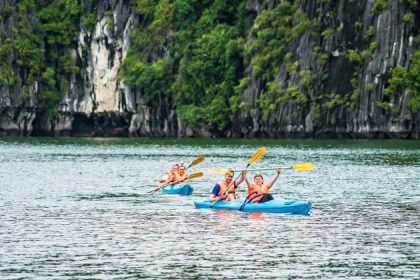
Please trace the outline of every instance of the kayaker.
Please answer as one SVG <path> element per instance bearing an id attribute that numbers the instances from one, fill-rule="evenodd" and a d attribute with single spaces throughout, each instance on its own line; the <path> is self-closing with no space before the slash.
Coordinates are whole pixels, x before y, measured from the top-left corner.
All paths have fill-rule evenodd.
<path id="1" fill-rule="evenodd" d="M 159 182 L 161 185 L 159 186 L 167 185 L 171 183 L 171 182 L 175 182 L 179 176 L 179 166 L 178 164 L 174 164 L 171 169 L 171 170 L 167 172 L 167 174 L 162 177 Z"/>
<path id="2" fill-rule="evenodd" d="M 243 175 L 241 173 L 241 176 L 233 183 L 232 182 L 234 174 L 233 170 L 232 169 L 228 169 L 228 170 L 225 174 L 223 180 L 216 183 L 208 200 L 210 201 L 223 200 L 233 200 L 239 197 L 236 193 L 236 188 L 241 184 L 244 179 Z M 234 184 L 231 187 L 231 183 Z M 226 192 L 228 188 L 229 186 L 229 190 Z"/>
<path id="3" fill-rule="evenodd" d="M 186 168 L 184 165 L 179 165 L 178 172 L 176 175 L 176 182 L 180 183 L 183 182 L 187 182 L 188 180 L 188 175 L 186 171 L 185 172 Z"/>
<path id="4" fill-rule="evenodd" d="M 272 179 L 268 183 L 264 184 L 264 180 L 262 174 L 256 173 L 254 177 L 254 183 L 250 182 L 246 175 L 247 171 L 245 169 L 242 174 L 248 187 L 247 192 L 248 196 L 247 199 L 252 203 L 261 203 L 272 200 L 274 199 L 272 195 L 268 193 L 275 182 L 278 178 L 281 172 L 281 168 L 277 168 L 276 173 Z"/>

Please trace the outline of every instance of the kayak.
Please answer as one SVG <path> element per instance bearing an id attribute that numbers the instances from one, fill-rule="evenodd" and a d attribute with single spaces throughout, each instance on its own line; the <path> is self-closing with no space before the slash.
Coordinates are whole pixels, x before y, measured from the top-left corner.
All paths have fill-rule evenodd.
<path id="1" fill-rule="evenodd" d="M 191 185 L 187 184 L 177 184 L 175 185 L 170 185 L 163 188 L 162 189 L 162 193 L 167 194 L 172 194 L 187 195 L 191 195 L 193 191 L 193 189 Z"/>
<path id="2" fill-rule="evenodd" d="M 254 212 L 277 213 L 281 213 L 298 214 L 307 215 L 309 212 L 311 207 L 311 203 L 306 201 L 294 200 L 272 200 L 267 202 L 261 203 L 249 203 L 244 206 L 242 211 L 247 212 Z M 210 202 L 206 200 L 202 201 L 195 201 L 194 203 L 196 208 L 209 208 L 221 210 L 240 210 L 240 208 L 244 202 L 246 198 L 242 198 L 231 201 L 219 201 L 212 206 L 214 202 Z"/>

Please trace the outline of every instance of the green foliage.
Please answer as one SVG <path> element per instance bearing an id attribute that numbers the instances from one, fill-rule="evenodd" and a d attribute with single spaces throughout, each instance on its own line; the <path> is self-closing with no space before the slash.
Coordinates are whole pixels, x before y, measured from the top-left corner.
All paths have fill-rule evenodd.
<path id="1" fill-rule="evenodd" d="M 139 14 L 143 15 L 146 19 L 151 17 L 154 15 L 155 11 L 155 8 L 156 4 L 160 1 L 156 0 L 136 0 L 135 3 L 136 12 Z"/>
<path id="2" fill-rule="evenodd" d="M 111 31 L 113 31 L 113 30 L 115 26 L 113 15 L 113 12 L 111 11 L 107 11 L 106 10 L 105 15 L 107 22 L 107 29 Z"/>
<path id="3" fill-rule="evenodd" d="M 412 112 L 416 112 L 420 111 L 420 49 L 415 52 L 414 58 L 408 70 L 407 77 L 407 87 L 409 88 L 410 92 L 410 100 L 408 104 L 409 107 Z"/>
<path id="4" fill-rule="evenodd" d="M 56 82 L 55 78 L 56 74 L 54 69 L 48 66 L 42 74 L 41 78 L 42 86 L 39 92 L 38 98 L 39 104 L 43 107 L 44 111 L 49 118 L 53 118 L 57 112 L 57 105 L 61 98 L 60 93 L 56 89 Z"/>
<path id="5" fill-rule="evenodd" d="M 401 94 L 405 87 L 406 87 L 407 81 L 406 83 L 407 77 L 407 69 L 403 67 L 399 66 L 398 66 L 393 69 L 391 79 L 387 82 L 389 82 L 389 86 L 384 90 L 385 95 L 389 96 L 393 96 L 397 94 Z"/>
<path id="6" fill-rule="evenodd" d="M 411 22 L 413 21 L 415 16 L 414 13 L 410 12 L 407 12 L 403 17 L 403 21 L 409 23 L 407 22 Z"/>
<path id="7" fill-rule="evenodd" d="M 367 29 L 366 34 L 367 38 L 369 38 L 375 35 L 376 31 L 374 26 L 372 25 Z"/>
<path id="8" fill-rule="evenodd" d="M 344 105 L 345 101 L 346 100 L 342 98 L 342 96 L 336 93 L 332 93 L 328 95 L 327 103 L 326 101 L 324 104 L 324 105 L 327 109 L 331 109 L 335 107 Z"/>
<path id="9" fill-rule="evenodd" d="M 384 92 L 388 97 L 398 96 L 404 93 L 405 90 L 409 90 L 410 95 L 410 99 L 408 103 L 408 106 L 412 112 L 416 112 L 420 111 L 420 50 L 417 50 L 414 55 L 413 61 L 411 63 L 408 69 L 400 66 L 393 68 L 391 79 L 388 81 L 389 85 Z"/>
<path id="10" fill-rule="evenodd" d="M 396 109 L 394 107 L 392 103 L 386 102 L 381 102 L 377 101 L 375 104 L 377 107 L 383 109 L 385 111 L 393 113 L 396 113 Z"/>
<path id="11" fill-rule="evenodd" d="M 1 71 L 0 82 L 3 84 L 11 86 L 16 85 L 19 79 L 18 75 L 16 74 L 10 66 L 11 65 L 6 64 L 2 64 L 0 68 Z"/>
<path id="12" fill-rule="evenodd" d="M 261 1 L 261 9 L 258 15 L 248 9 L 246 0 L 135 0 L 131 1 L 140 23 L 130 33 L 130 47 L 122 64 L 119 78 L 143 94 L 143 102 L 155 104 L 163 99 L 174 102 L 181 119 L 194 125 L 208 126 L 220 130 L 230 127 L 231 115 L 239 110 L 255 111 L 261 109 L 266 119 L 283 103 L 307 104 L 314 82 L 328 80 L 328 73 L 322 70 L 330 58 L 330 54 L 324 53 L 320 46 L 311 45 L 315 65 L 305 69 L 292 48 L 304 32 L 318 42 L 344 30 L 342 22 L 335 32 L 331 27 L 321 31 L 319 18 L 311 20 L 300 7 L 300 1 Z M 0 14 L 2 20 L 6 22 L 11 15 L 16 23 L 13 30 L 0 30 L 0 84 L 8 86 L 22 85 L 22 103 L 29 100 L 29 89 L 34 80 L 39 80 L 38 105 L 51 118 L 56 114 L 61 95 L 69 89 L 69 76 L 81 72 L 69 50 L 76 47 L 80 23 L 87 32 L 92 32 L 97 24 L 97 0 L 62 0 L 50 1 L 20 0 L 14 5 L 5 4 Z M 409 90 L 410 96 L 409 106 L 412 111 L 419 110 L 419 60 L 416 55 L 409 68 L 394 69 L 385 94 L 391 97 Z M 313 107 L 321 114 L 322 109 L 340 106 L 353 110 L 360 95 L 359 86 L 354 78 L 352 92 L 345 95 L 341 93 L 329 93 L 320 98 L 324 102 Z M 345 53 L 350 61 L 358 65 L 371 59 L 377 47 L 373 41 L 366 49 L 340 50 Z M 254 82 L 261 91 L 255 105 L 244 101 L 243 95 L 246 90 L 251 90 Z M 404 15 L 404 21 L 413 22 L 417 1 L 408 0 L 409 11 Z M 371 11 L 377 15 L 387 8 L 388 0 L 376 0 Z M 105 14 L 108 30 L 114 30 L 113 12 L 108 10 Z M 367 44 L 376 31 L 373 25 L 367 29 L 363 43 Z M 334 1 L 317 0 L 316 5 L 326 7 Z M 363 22 L 356 21 L 353 28 L 363 29 Z M 89 50 L 86 44 L 82 49 L 84 54 Z M 372 91 L 374 84 L 368 84 L 367 89 Z M 287 73 L 279 73 L 283 68 Z M 334 17 L 333 10 L 329 16 Z M 104 8 L 109 9 L 108 3 Z"/>
<path id="13" fill-rule="evenodd" d="M 382 11 L 386 9 L 389 3 L 389 0 L 375 0 L 375 2 L 371 10 L 371 12 L 377 15 L 379 15 Z"/>
<path id="14" fill-rule="evenodd" d="M 130 36 L 131 40 L 131 46 L 123 63 L 120 78 L 129 85 L 140 88 L 151 102 L 158 96 L 163 97 L 175 96 L 175 102 L 181 119 L 196 125 L 215 124 L 219 130 L 228 127 L 230 118 L 226 117 L 238 109 L 240 105 L 238 81 L 243 70 L 243 50 L 244 40 L 240 35 L 241 22 L 236 16 L 244 13 L 238 9 L 245 9 L 242 1 L 222 1 L 158 0 L 154 1 L 138 0 L 136 4 L 136 10 L 143 19 L 143 25 L 133 30 Z M 156 57 L 156 53 L 165 54 L 160 58 Z"/>
<path id="15" fill-rule="evenodd" d="M 146 63 L 141 60 L 142 59 L 131 52 L 126 55 L 132 59 L 126 59 L 121 69 L 121 75 L 126 83 L 131 86 L 140 88 L 143 92 L 144 96 L 151 100 L 162 94 L 169 94 L 170 90 L 170 84 L 172 65 L 172 59 L 159 59 L 151 63 Z"/>
<path id="16" fill-rule="evenodd" d="M 285 61 L 288 73 L 297 73 L 299 66 L 299 60 L 292 61 L 292 53 L 288 49 L 291 43 L 297 38 L 306 32 L 313 37 L 318 38 L 320 31 L 318 22 L 309 19 L 305 12 L 298 8 L 297 2 L 281 1 L 275 8 L 264 10 L 258 15 L 252 28 L 250 38 L 245 45 L 244 54 L 246 63 L 251 63 L 252 67 L 252 74 L 262 82 L 264 91 L 259 98 L 259 107 L 262 109 L 264 118 L 268 118 L 270 113 L 275 111 L 279 104 L 287 102 L 293 102 L 305 105 L 308 101 L 306 95 L 302 93 L 300 88 L 309 88 L 315 76 L 309 71 L 300 71 L 301 77 L 300 85 L 290 85 L 280 89 L 275 77 L 279 74 L 280 64 Z M 327 29 L 322 32 L 321 36 L 325 38 L 329 36 L 333 33 L 333 29 Z M 326 57 L 321 55 L 320 63 L 323 64 L 328 60 L 328 56 Z"/>
<path id="17" fill-rule="evenodd" d="M 95 10 L 93 13 L 85 15 L 82 18 L 82 26 L 89 32 L 93 32 L 95 27 L 97 23 L 97 13 Z"/>
<path id="18" fill-rule="evenodd" d="M 47 41 L 50 45 L 69 46 L 72 41 L 72 37 L 71 35 L 76 33 L 77 22 L 76 20 L 80 12 L 80 9 L 77 3 L 77 0 L 60 0 L 58 5 L 49 5 L 41 9 L 38 14 L 40 18 L 42 30 L 45 32 Z"/>
<path id="19" fill-rule="evenodd" d="M 325 30 L 321 33 L 321 35 L 324 39 L 325 38 L 327 38 L 335 31 L 331 28 L 329 28 Z"/>
<path id="20" fill-rule="evenodd" d="M 257 77 L 261 77 L 263 68 L 267 74 L 263 77 L 267 80 L 271 79 L 274 71 L 281 60 L 287 52 L 287 46 L 291 39 L 291 30 L 293 27 L 293 11 L 292 6 L 288 1 L 283 1 L 275 8 L 271 10 L 265 10 L 261 12 L 255 20 L 254 28 L 251 31 L 252 39 L 248 41 L 245 47 L 245 54 L 246 62 L 252 62 L 253 66 L 253 74 Z"/>
<path id="21" fill-rule="evenodd" d="M 15 8 L 14 6 L 9 4 L 5 4 L 3 8 L 2 13 L 6 18 L 10 16 L 15 12 Z"/>
<path id="22" fill-rule="evenodd" d="M 267 92 L 261 95 L 259 99 L 260 107 L 262 110 L 264 119 L 268 119 L 269 115 L 276 110 L 279 104 L 283 104 L 288 102 L 292 102 L 300 104 L 307 104 L 308 100 L 305 94 L 301 92 L 298 86 L 292 85 L 286 88 L 279 88 L 279 87 L 276 81 L 274 81 L 269 83 Z"/>
<path id="23" fill-rule="evenodd" d="M 361 29 L 363 27 L 363 23 L 359 21 L 356 21 L 354 24 L 355 29 Z"/>
<path id="24" fill-rule="evenodd" d="M 316 74 L 312 71 L 308 70 L 303 70 L 301 71 L 300 71 L 299 75 L 301 79 L 300 81 L 300 85 L 305 88 L 309 89 L 312 85 L 316 78 Z"/>
<path id="25" fill-rule="evenodd" d="M 28 102 L 30 97 L 29 89 L 33 82 L 37 80 L 39 89 L 37 98 L 38 102 L 38 107 L 50 117 L 55 116 L 61 96 L 61 92 L 67 91 L 69 87 L 69 74 L 80 73 L 71 55 L 69 48 L 75 45 L 75 39 L 78 33 L 77 27 L 80 20 L 80 5 L 77 0 L 38 1 L 32 0 L 20 0 L 10 11 L 13 15 L 15 24 L 8 37 L 0 31 L 0 56 L 2 63 L 0 67 L 0 80 L 3 85 L 13 86 L 20 82 L 22 88 L 21 103 Z"/>
<path id="26" fill-rule="evenodd" d="M 416 7 L 418 5 L 418 1 L 416 0 L 408 0 L 409 7 L 412 9 Z"/>
<path id="27" fill-rule="evenodd" d="M 362 57 L 360 53 L 361 52 L 359 52 L 355 50 L 348 50 L 347 55 L 351 63 L 352 62 L 358 62 L 362 61 Z"/>

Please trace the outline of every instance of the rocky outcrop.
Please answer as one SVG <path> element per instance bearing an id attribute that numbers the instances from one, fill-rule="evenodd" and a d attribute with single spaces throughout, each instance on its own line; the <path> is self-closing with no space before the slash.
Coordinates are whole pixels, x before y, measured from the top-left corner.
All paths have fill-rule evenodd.
<path id="1" fill-rule="evenodd" d="M 393 68 L 397 66 L 409 66 L 414 51 L 413 39 L 419 27 L 419 21 L 405 22 L 403 18 L 408 9 L 407 5 L 401 5 L 396 1 L 391 1 L 378 16 L 371 12 L 374 1 L 361 1 L 357 2 L 340 0 L 330 5 L 324 5 L 314 0 L 300 1 L 300 6 L 311 19 L 321 23 L 321 30 L 332 30 L 331 34 L 320 38 L 310 37 L 310 29 L 294 41 L 290 49 L 299 65 L 298 71 L 310 71 L 316 75 L 310 89 L 300 88 L 310 99 L 309 104 L 302 105 L 290 103 L 281 104 L 267 121 L 258 112 L 244 111 L 239 113 L 233 126 L 234 136 L 257 137 L 315 137 L 338 138 L 419 138 L 420 113 L 411 113 L 407 106 L 408 93 L 392 101 L 392 106 L 397 109 L 390 113 L 383 110 L 376 104 L 385 100 L 384 90 Z M 343 95 L 356 90 L 361 95 L 354 101 L 355 107 L 351 109 L 340 106 L 322 109 L 323 104 L 316 100 L 320 93 L 332 93 Z M 262 90 L 259 81 L 249 74 L 250 82 L 242 99 L 254 105 Z M 376 45 L 371 57 L 359 63 L 350 61 L 347 54 L 351 50 L 361 51 L 372 43 Z M 281 67 L 280 75 L 277 80 L 281 88 L 287 78 L 291 84 L 299 85 L 302 78 L 298 75 L 286 77 L 287 70 L 285 62 Z M 263 1 L 248 1 L 250 6 L 259 14 Z M 370 40 L 366 41 L 366 34 L 371 27 L 377 31 Z M 329 54 L 325 64 L 320 65 L 319 60 L 321 54 Z M 322 52 L 314 53 L 314 46 L 319 46 Z M 354 87 L 351 82 L 354 77 L 358 84 Z M 326 72 L 329 79 L 323 81 Z M 325 110 L 321 114 L 316 110 Z"/>
<path id="2" fill-rule="evenodd" d="M 68 76 L 68 90 L 62 93 L 58 114 L 52 119 L 39 110 L 37 96 L 39 85 L 39 76 L 28 88 L 23 87 L 25 75 L 19 75 L 17 83 L 12 86 L 0 84 L 0 135 L 24 135 L 89 136 L 208 137 L 214 136 L 235 137 L 395 138 L 420 138 L 420 112 L 413 113 L 408 108 L 409 92 L 390 100 L 383 94 L 393 68 L 397 66 L 409 67 L 415 49 L 414 38 L 420 28 L 419 17 L 412 21 L 403 20 L 409 4 L 393 0 L 381 11 L 376 14 L 371 11 L 375 1 L 370 0 L 354 1 L 329 1 L 301 0 L 298 5 L 310 19 L 319 23 L 319 36 L 313 36 L 310 29 L 295 38 L 288 48 L 298 66 L 294 73 L 289 72 L 286 62 L 280 63 L 276 81 L 281 89 L 293 83 L 308 98 L 307 103 L 287 102 L 278 104 L 275 110 L 266 118 L 261 110 L 241 109 L 232 116 L 225 116 L 231 119 L 231 126 L 222 132 L 207 128 L 191 126 L 181 120 L 173 99 L 160 97 L 155 100 L 146 100 L 140 89 L 127 87 L 118 77 L 121 65 L 130 45 L 130 32 L 134 25 L 141 24 L 141 20 L 134 10 L 132 1 L 105 0 L 93 2 L 96 20 L 93 30 L 88 30 L 80 24 L 76 45 L 70 51 L 73 61 L 82 71 Z M 250 80 L 240 100 L 254 106 L 266 89 L 259 79 L 252 75 L 252 65 L 248 65 L 245 72 Z M 248 0 L 245 7 L 258 16 L 263 10 L 275 8 L 279 1 Z M 7 38 L 13 38 L 13 30 L 17 23 L 12 13 L 6 16 L 3 12 L 0 22 L 0 29 Z M 371 47 L 372 55 L 356 61 L 349 59 L 349 51 L 361 52 Z M 335 104 L 327 98 L 333 97 L 339 100 L 355 91 L 355 99 Z M 312 75 L 310 87 L 302 84 L 302 70 Z M 0 10 L 5 10 L 7 5 L 18 5 L 16 0 L 0 0 Z M 387 100 L 394 110 L 388 112 L 376 104 Z M 16 73 L 22 72 L 16 62 L 11 58 L 9 64 Z M 366 37 L 373 26 L 375 32 Z M 27 101 L 22 102 L 24 94 Z"/>

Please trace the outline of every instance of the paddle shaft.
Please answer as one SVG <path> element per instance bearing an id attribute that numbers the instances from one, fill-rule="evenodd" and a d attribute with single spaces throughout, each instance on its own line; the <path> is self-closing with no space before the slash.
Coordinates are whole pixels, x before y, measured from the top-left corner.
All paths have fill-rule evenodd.
<path id="1" fill-rule="evenodd" d="M 183 182 L 181 181 L 176 181 L 174 182 L 170 182 L 164 185 L 158 187 L 153 190 L 148 192 L 149 193 L 156 192 L 165 187 L 170 185 L 174 185 Z M 187 177 L 183 180 L 187 179 L 191 179 L 188 177 Z"/>
<path id="2" fill-rule="evenodd" d="M 182 179 L 181 181 L 169 182 L 166 184 L 158 187 L 152 191 L 151 191 L 147 193 L 155 192 L 169 185 L 173 185 L 176 184 L 181 183 L 187 179 L 189 180 L 192 179 L 197 178 L 203 176 L 203 172 L 196 172 L 198 173 L 193 173 Z"/>
<path id="3" fill-rule="evenodd" d="M 275 170 L 278 168 L 261 168 L 259 169 L 247 169 L 247 171 L 256 171 L 271 170 Z M 292 169 L 292 167 L 279 167 L 282 169 Z M 241 172 L 244 170 L 232 170 L 235 172 Z"/>

